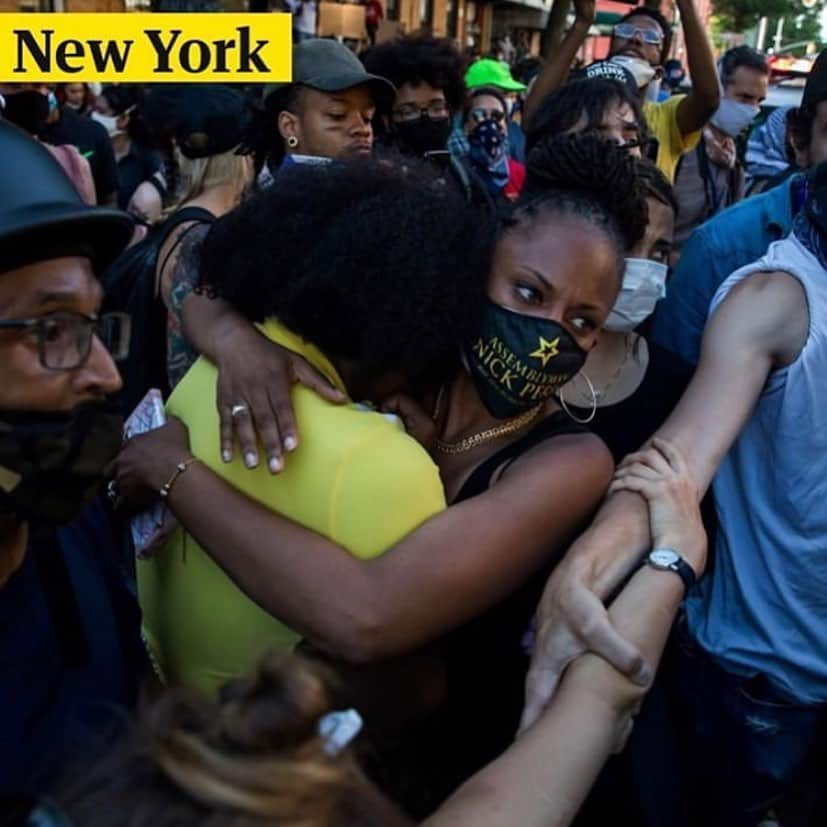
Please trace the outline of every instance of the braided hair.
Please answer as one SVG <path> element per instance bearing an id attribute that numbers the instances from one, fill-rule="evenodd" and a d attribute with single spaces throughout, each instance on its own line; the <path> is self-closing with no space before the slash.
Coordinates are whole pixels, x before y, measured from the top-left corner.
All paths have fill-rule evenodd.
<path id="1" fill-rule="evenodd" d="M 514 226 L 533 221 L 540 214 L 549 210 L 565 216 L 580 217 L 606 233 L 616 247 L 621 273 L 624 252 L 643 237 L 648 221 L 646 190 L 636 168 L 636 159 L 612 141 L 588 133 L 563 135 L 547 138 L 536 145 L 527 158 L 527 175 L 523 192 L 514 209 L 508 225 Z"/>

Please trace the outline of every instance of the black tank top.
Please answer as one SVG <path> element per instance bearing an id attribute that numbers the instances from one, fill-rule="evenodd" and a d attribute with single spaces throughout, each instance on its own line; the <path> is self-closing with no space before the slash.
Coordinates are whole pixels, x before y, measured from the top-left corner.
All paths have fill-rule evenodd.
<path id="1" fill-rule="evenodd" d="M 452 503 L 454 505 L 488 491 L 494 473 L 502 467 L 504 471 L 524 454 L 542 442 L 557 436 L 587 433 L 588 429 L 572 420 L 564 411 L 558 411 L 547 417 L 521 438 L 506 446 L 478 466 L 469 477 Z"/>
<path id="2" fill-rule="evenodd" d="M 443 641 L 442 651 L 447 675 L 447 701 L 440 713 L 438 756 L 431 757 L 442 762 L 440 799 L 445 797 L 470 776 L 501 753 L 513 740 L 522 710 L 525 678 L 529 661 L 524 642 L 550 570 L 549 565 L 501 603 L 449 635 Z M 588 429 L 572 420 L 565 412 L 559 411 L 549 416 L 521 438 L 503 448 L 476 468 L 464 485 L 452 505 L 486 492 L 498 468 L 504 470 L 535 446 L 555 437 L 588 433 Z"/>

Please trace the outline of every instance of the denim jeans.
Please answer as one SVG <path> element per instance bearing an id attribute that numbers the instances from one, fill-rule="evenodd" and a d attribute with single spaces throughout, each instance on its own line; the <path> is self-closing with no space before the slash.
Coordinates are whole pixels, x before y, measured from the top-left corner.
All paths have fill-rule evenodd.
<path id="1" fill-rule="evenodd" d="M 797 704 L 781 696 L 762 675 L 745 678 L 729 673 L 694 643 L 683 624 L 679 622 L 666 661 L 666 678 L 682 756 L 691 810 L 696 813 L 696 822 L 713 827 L 755 827 L 769 808 L 777 806 L 794 788 L 797 796 L 816 798 L 820 774 L 811 770 L 817 743 L 823 743 L 825 708 Z"/>

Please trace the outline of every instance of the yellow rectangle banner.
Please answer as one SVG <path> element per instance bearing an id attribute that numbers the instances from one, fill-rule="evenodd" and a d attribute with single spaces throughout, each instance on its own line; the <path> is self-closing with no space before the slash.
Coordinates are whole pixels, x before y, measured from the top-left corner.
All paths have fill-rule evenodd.
<path id="1" fill-rule="evenodd" d="M 203 82 L 262 83 L 285 82 L 291 79 L 291 23 L 289 14 L 273 13 L 2 13 L 0 17 L 0 82 Z"/>

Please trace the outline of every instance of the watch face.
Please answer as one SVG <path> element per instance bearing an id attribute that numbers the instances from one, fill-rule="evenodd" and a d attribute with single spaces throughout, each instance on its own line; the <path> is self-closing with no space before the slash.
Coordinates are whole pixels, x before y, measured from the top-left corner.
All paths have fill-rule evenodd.
<path id="1" fill-rule="evenodd" d="M 677 564 L 680 558 L 676 552 L 666 549 L 659 550 L 651 551 L 650 558 L 652 564 L 662 567 L 668 567 Z"/>

